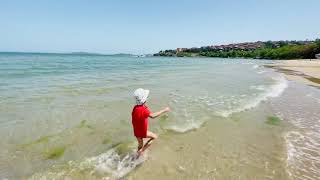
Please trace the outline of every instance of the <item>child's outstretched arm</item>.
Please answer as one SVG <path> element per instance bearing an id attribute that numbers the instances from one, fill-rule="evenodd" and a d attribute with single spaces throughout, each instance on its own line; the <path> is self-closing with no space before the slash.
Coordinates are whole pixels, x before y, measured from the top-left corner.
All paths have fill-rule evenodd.
<path id="1" fill-rule="evenodd" d="M 150 113 L 149 117 L 151 118 L 155 118 L 161 115 L 162 114 L 170 111 L 170 109 L 171 108 L 168 107 L 164 108 L 164 109 L 154 113 Z"/>

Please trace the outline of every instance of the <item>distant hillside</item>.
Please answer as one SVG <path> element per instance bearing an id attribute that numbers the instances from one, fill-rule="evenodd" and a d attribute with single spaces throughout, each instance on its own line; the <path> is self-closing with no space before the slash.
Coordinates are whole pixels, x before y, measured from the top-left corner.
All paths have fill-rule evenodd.
<path id="1" fill-rule="evenodd" d="M 102 55 L 106 55 L 104 54 L 97 53 L 83 52 L 72 52 L 70 53 L 64 53 L 67 54 L 80 55 L 99 55 L 97 56 Z"/>
<path id="2" fill-rule="evenodd" d="M 236 58 L 244 58 L 267 59 L 304 59 L 315 58 L 316 54 L 320 53 L 320 39 L 313 41 L 271 41 L 261 42 L 263 41 L 231 44 L 225 45 L 220 45 L 206 46 L 198 48 L 197 47 L 191 48 L 178 48 L 174 50 L 167 50 L 154 54 L 154 56 L 164 56 L 187 57 L 197 57 L 201 56 L 206 57 Z"/>

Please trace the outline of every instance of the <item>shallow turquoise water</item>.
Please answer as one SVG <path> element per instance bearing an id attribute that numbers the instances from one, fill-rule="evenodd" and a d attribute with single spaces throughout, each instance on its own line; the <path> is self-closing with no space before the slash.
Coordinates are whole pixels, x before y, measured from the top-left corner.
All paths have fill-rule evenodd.
<path id="1" fill-rule="evenodd" d="M 143 58 L 100 56 L 88 56 L 45 54 L 9 54 L 0 56 L 1 107 L 2 115 L 0 121 L 9 131 L 20 126 L 27 127 L 35 123 L 44 123 L 41 129 L 34 130 L 37 135 L 41 131 L 54 133 L 66 128 L 72 127 L 84 119 L 90 119 L 90 121 L 103 121 L 108 110 L 105 106 L 123 106 L 115 112 L 109 112 L 113 117 L 120 116 L 118 112 L 127 112 L 122 118 L 127 118 L 132 104 L 132 91 L 140 86 L 151 90 L 150 104 L 159 107 L 169 104 L 176 108 L 177 116 L 184 112 L 192 102 L 199 108 L 193 111 L 206 111 L 209 107 L 218 115 L 226 116 L 235 111 L 241 111 L 243 106 L 258 103 L 263 97 L 258 97 L 269 87 L 279 82 L 267 76 L 256 74 L 260 71 L 253 63 L 264 63 L 241 60 L 206 59 L 160 58 Z M 189 127 L 182 127 L 183 132 Z M 113 123 L 118 120 L 109 120 Z M 178 127 L 179 123 L 173 126 Z M 30 136 L 30 131 L 26 132 Z M 91 108 L 91 110 L 83 108 Z"/>
<path id="2" fill-rule="evenodd" d="M 281 96 L 288 86 L 288 82 L 279 74 L 260 66 L 271 61 L 234 59 L 190 58 L 166 58 L 148 57 L 144 58 L 128 57 L 54 54 L 0 54 L 0 133 L 2 137 L 1 143 L 0 158 L 1 165 L 0 177 L 27 177 L 37 173 L 45 171 L 55 165 L 63 165 L 70 161 L 77 162 L 87 158 L 94 157 L 116 147 L 120 144 L 133 144 L 130 112 L 134 104 L 132 94 L 135 89 L 140 87 L 150 89 L 150 98 L 147 103 L 151 110 L 157 110 L 165 106 L 169 106 L 173 109 L 167 116 L 157 121 L 150 122 L 152 130 L 159 134 L 164 134 L 168 132 L 185 133 L 199 128 L 209 121 L 227 118 L 233 114 L 249 110 L 258 106 L 261 102 L 265 102 Z"/>

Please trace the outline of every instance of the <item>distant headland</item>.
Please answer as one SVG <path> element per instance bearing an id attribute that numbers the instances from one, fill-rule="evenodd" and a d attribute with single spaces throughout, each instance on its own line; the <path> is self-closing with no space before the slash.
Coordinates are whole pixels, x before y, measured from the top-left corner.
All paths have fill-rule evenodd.
<path id="1" fill-rule="evenodd" d="M 266 59 L 312 59 L 316 57 L 316 55 L 320 53 L 320 38 L 315 40 L 295 41 L 265 41 L 249 42 L 232 44 L 224 45 L 216 45 L 208 46 L 188 48 L 178 48 L 174 50 L 166 50 L 158 52 L 153 56 L 163 56 L 186 57 L 210 57 L 233 58 L 243 58 Z"/>

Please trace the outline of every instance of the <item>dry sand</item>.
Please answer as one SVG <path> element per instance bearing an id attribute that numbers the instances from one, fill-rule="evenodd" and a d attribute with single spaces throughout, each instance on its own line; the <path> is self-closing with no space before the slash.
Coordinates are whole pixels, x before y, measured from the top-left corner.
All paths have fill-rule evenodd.
<path id="1" fill-rule="evenodd" d="M 272 64 L 264 65 L 267 67 L 275 68 L 278 71 L 285 74 L 286 78 L 290 80 L 296 81 L 302 83 L 313 86 L 320 87 L 320 60 L 314 59 L 312 60 L 286 60 L 276 61 L 276 63 Z"/>

